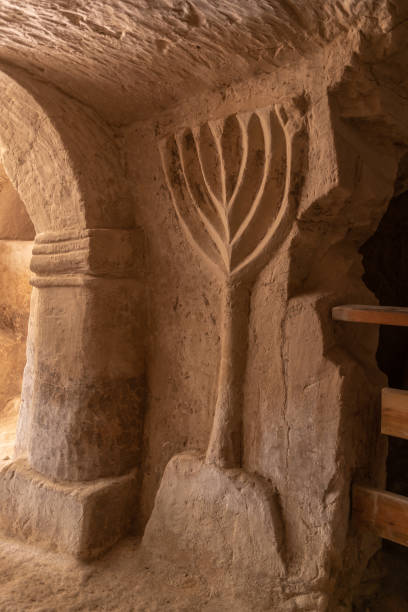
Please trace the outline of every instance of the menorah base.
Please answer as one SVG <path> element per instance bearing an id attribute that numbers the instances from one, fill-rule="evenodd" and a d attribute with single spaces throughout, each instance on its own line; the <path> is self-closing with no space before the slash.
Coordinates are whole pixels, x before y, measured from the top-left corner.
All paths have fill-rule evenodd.
<path id="1" fill-rule="evenodd" d="M 184 453 L 173 457 L 166 467 L 155 502 L 154 508 L 143 537 L 143 544 L 161 557 L 173 563 L 194 568 L 202 574 L 216 571 L 223 580 L 231 581 L 233 587 L 248 594 L 252 584 L 267 593 L 285 573 L 285 567 L 281 555 L 282 522 L 275 493 L 269 484 L 259 477 L 247 473 L 241 469 L 226 470 L 205 463 L 203 457 L 198 454 Z"/>

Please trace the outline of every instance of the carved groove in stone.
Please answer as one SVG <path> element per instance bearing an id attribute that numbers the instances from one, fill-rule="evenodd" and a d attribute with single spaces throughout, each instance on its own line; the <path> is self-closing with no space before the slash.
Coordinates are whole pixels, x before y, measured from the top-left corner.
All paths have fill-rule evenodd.
<path id="1" fill-rule="evenodd" d="M 178 217 L 193 247 L 198 250 L 226 277 L 232 279 L 242 278 L 278 235 L 287 214 L 291 159 L 290 142 L 284 120 L 279 109 L 275 108 L 231 115 L 225 120 L 211 121 L 200 127 L 183 130 L 162 143 L 161 151 L 164 169 Z"/>
<path id="2" fill-rule="evenodd" d="M 72 230 L 64 232 L 50 232 L 38 234 L 35 240 L 30 268 L 34 275 L 31 279 L 31 284 L 38 287 L 49 286 L 72 286 L 92 284 L 104 279 L 114 280 L 133 279 L 141 276 L 141 263 L 143 256 L 143 237 L 141 231 L 137 229 L 101 229 Z"/>
<path id="3" fill-rule="evenodd" d="M 207 463 L 227 468 L 240 467 L 242 460 L 242 383 L 245 375 L 251 283 L 262 264 L 261 257 L 268 255 L 282 243 L 292 222 L 293 200 L 290 193 L 292 168 L 291 143 L 293 129 L 284 112 L 275 107 L 229 116 L 226 120 L 211 121 L 200 127 L 183 130 L 162 143 L 161 152 L 164 169 L 176 212 L 190 242 L 212 265 L 223 280 L 221 323 L 221 349 L 216 402 L 212 429 L 206 456 Z"/>

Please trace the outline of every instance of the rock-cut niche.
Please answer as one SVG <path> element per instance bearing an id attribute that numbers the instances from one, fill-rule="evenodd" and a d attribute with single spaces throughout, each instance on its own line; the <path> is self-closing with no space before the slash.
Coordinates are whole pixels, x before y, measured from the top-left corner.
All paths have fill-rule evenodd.
<path id="1" fill-rule="evenodd" d="M 31 288 L 29 282 L 29 266 L 35 231 L 24 205 L 1 165 L 0 167 L 0 461 L 12 457 L 14 446 L 19 408 L 23 373 L 26 360 L 26 344 Z"/>

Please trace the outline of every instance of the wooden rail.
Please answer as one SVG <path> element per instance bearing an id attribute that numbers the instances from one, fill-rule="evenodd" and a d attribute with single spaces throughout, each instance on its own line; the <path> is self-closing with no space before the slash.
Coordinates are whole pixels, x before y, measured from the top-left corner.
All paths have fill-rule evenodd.
<path id="1" fill-rule="evenodd" d="M 373 488 L 356 485 L 353 488 L 353 520 L 359 524 L 368 528 L 379 536 L 405 546 L 408 546 L 408 498 L 400 495 Z"/>
<path id="2" fill-rule="evenodd" d="M 408 326 L 408 308 L 358 305 L 343 305 L 332 308 L 332 318 L 335 320 L 349 322 L 399 326 Z"/>
<path id="3" fill-rule="evenodd" d="M 408 439 L 408 391 L 404 390 L 388 388 L 384 388 L 382 391 L 381 408 L 382 412 L 381 421 L 381 432 L 386 435 L 390 435 L 399 438 Z"/>
<path id="4" fill-rule="evenodd" d="M 352 499 L 353 521 L 369 529 L 381 537 L 408 547 L 408 498 L 391 492 L 355 484 L 353 488 Z M 358 305 L 343 305 L 332 308 L 332 319 L 340 321 L 358 323 L 367 323 L 383 325 L 408 326 L 408 308 Z M 401 438 L 408 440 L 408 391 L 399 389 L 386 388 L 382 389 L 381 407 L 381 433 Z"/>

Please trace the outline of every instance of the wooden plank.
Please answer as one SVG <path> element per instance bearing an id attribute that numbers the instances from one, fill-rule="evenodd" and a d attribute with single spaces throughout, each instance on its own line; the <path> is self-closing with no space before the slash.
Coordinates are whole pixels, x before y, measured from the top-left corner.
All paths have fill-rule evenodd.
<path id="1" fill-rule="evenodd" d="M 373 488 L 356 485 L 353 488 L 353 519 L 356 523 L 369 529 L 381 537 L 403 545 L 408 547 L 408 498 L 400 495 Z"/>
<path id="2" fill-rule="evenodd" d="M 408 391 L 404 390 L 388 388 L 382 389 L 381 411 L 382 415 L 381 422 L 381 432 L 386 435 L 390 435 L 399 438 L 408 439 Z"/>
<path id="3" fill-rule="evenodd" d="M 335 320 L 350 322 L 363 323 L 400 326 L 408 326 L 408 308 L 358 305 L 342 305 L 332 308 L 332 318 Z"/>

